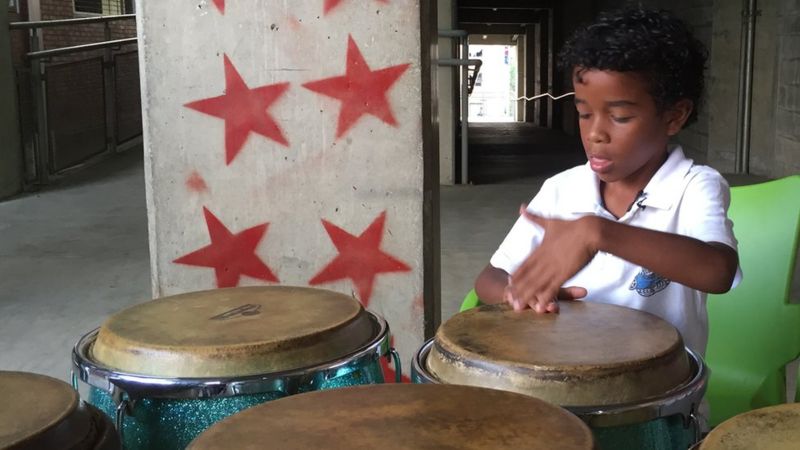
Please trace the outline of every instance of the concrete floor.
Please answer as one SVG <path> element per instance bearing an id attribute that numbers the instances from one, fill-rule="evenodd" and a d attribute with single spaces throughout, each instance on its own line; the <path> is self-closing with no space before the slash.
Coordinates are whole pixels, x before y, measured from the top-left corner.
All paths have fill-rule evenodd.
<path id="1" fill-rule="evenodd" d="M 70 366 L 70 351 L 76 340 L 84 333 L 100 325 L 108 315 L 151 297 L 144 177 L 140 150 L 133 150 L 81 173 L 78 181 L 63 182 L 39 193 L 26 195 L 0 204 L 0 369 L 36 372 L 67 380 Z M 522 184 L 442 187 L 442 318 L 446 319 L 456 312 L 464 296 L 471 288 L 475 277 L 516 218 L 519 204 L 530 199 L 543 178 L 528 178 Z"/>
<path id="2" fill-rule="evenodd" d="M 69 372 L 71 347 L 82 334 L 98 326 L 106 316 L 150 296 L 149 261 L 143 170 L 141 151 L 134 150 L 80 173 L 80 182 L 66 182 L 39 193 L 27 195 L 0 204 L 0 369 L 36 372 L 67 380 Z"/>

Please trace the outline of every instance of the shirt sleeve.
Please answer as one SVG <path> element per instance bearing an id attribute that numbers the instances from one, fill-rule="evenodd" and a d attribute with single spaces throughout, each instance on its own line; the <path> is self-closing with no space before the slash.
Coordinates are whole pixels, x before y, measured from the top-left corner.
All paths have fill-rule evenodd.
<path id="1" fill-rule="evenodd" d="M 540 226 L 520 216 L 515 223 L 490 260 L 490 264 L 494 267 L 505 271 L 512 275 L 527 257 L 541 242 L 545 232 Z M 527 210 L 534 214 L 550 218 L 554 192 L 551 187 L 552 183 L 548 180 L 543 185 L 541 189 L 528 205 Z"/>
<path id="2" fill-rule="evenodd" d="M 738 244 L 733 231 L 734 224 L 728 217 L 727 213 L 730 205 L 730 190 L 727 181 L 717 172 L 709 168 L 705 168 L 688 183 L 681 204 L 679 233 L 706 242 L 717 242 L 728 246 L 738 251 Z M 741 269 L 737 268 L 737 272 L 732 287 L 737 286 L 742 277 Z"/>

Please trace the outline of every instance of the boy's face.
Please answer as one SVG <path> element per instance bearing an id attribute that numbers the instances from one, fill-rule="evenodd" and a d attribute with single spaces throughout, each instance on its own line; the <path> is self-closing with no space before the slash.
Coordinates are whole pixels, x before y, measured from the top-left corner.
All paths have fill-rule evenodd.
<path id="1" fill-rule="evenodd" d="M 644 185 L 664 161 L 669 137 L 679 132 L 691 111 L 691 101 L 682 100 L 665 111 L 659 111 L 645 81 L 635 73 L 594 70 L 581 71 L 577 68 L 573 73 L 576 107 L 579 115 L 580 131 L 584 148 L 592 170 L 606 183 L 621 182 Z"/>

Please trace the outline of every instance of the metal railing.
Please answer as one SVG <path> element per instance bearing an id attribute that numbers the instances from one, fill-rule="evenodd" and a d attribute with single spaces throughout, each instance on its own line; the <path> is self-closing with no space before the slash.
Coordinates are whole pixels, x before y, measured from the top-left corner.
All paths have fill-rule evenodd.
<path id="1" fill-rule="evenodd" d="M 135 98 L 138 103 L 138 58 L 126 57 L 139 50 L 120 52 L 123 48 L 137 44 L 137 38 L 112 39 L 111 22 L 134 20 L 135 14 L 57 20 L 10 23 L 9 30 L 26 30 L 29 34 L 29 51 L 25 54 L 27 66 L 18 72 L 18 76 L 27 72 L 29 76 L 20 76 L 18 83 L 21 98 L 28 90 L 31 101 L 30 116 L 31 130 L 22 130 L 26 157 L 26 184 L 47 184 L 50 179 L 113 153 L 124 147 L 141 134 L 141 111 L 124 116 L 134 117 L 138 114 L 138 135 L 127 127 L 124 141 L 120 141 L 119 129 L 118 90 L 124 88 L 135 90 Z M 57 27 L 81 26 L 91 24 L 104 24 L 104 41 L 42 50 L 42 30 Z M 124 78 L 130 86 L 124 87 L 118 86 L 118 57 L 124 56 L 129 66 L 136 64 L 137 79 Z M 103 50 L 103 54 L 80 58 L 67 58 L 72 55 Z M 95 115 L 75 113 L 82 110 L 95 111 Z M 135 102 L 128 101 L 124 104 L 136 108 Z M 23 115 L 26 108 L 19 108 Z"/>

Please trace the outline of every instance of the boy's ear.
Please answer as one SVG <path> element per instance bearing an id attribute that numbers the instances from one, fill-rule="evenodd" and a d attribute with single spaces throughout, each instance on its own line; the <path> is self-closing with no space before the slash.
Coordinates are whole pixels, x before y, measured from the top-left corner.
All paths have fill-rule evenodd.
<path id="1" fill-rule="evenodd" d="M 666 116 L 668 121 L 667 123 L 668 129 L 667 131 L 669 136 L 674 136 L 681 130 L 691 114 L 693 110 L 693 102 L 688 99 L 681 99 L 676 102 L 667 112 Z"/>

